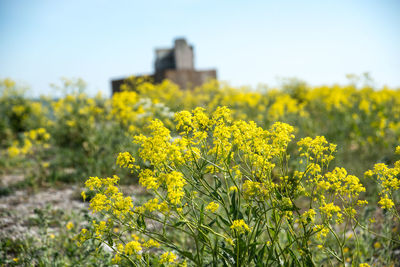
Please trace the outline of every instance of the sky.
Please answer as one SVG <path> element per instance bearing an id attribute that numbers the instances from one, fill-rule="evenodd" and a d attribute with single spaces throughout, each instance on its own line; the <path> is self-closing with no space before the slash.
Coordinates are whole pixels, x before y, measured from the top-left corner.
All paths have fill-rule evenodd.
<path id="1" fill-rule="evenodd" d="M 336 0 L 332 1 L 290 0 L 273 1 L 231 0 L 159 0 L 138 1 L 130 0 L 0 0 L 0 79 L 8 77 L 30 87 L 31 95 L 56 94 L 49 83 L 60 83 L 61 77 L 84 79 L 88 83 L 87 93 L 94 94 L 101 90 L 106 96 L 111 92 L 110 80 L 136 74 L 152 74 L 155 57 L 154 48 L 171 48 L 175 38 L 184 37 L 194 46 L 196 69 L 217 68 L 218 78 L 236 86 L 248 85 L 255 87 L 260 83 L 274 86 L 280 78 L 297 77 L 313 85 L 346 83 L 345 74 L 369 72 L 377 86 L 400 87 L 400 0 Z"/>

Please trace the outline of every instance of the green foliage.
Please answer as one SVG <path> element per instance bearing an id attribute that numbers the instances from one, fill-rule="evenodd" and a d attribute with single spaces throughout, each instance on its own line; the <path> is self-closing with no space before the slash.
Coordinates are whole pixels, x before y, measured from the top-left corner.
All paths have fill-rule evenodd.
<path id="1" fill-rule="evenodd" d="M 36 209 L 34 216 L 30 218 L 29 223 L 31 228 L 38 228 L 37 235 L 27 237 L 23 239 L 16 239 L 12 237 L 0 240 L 0 263 L 9 266 L 108 266 L 111 260 L 111 255 L 99 246 L 99 242 L 95 241 L 86 242 L 84 246 L 77 248 L 75 236 L 79 232 L 80 222 L 83 220 L 90 220 L 89 214 L 67 214 L 60 210 L 54 210 L 49 206 L 44 209 Z"/>

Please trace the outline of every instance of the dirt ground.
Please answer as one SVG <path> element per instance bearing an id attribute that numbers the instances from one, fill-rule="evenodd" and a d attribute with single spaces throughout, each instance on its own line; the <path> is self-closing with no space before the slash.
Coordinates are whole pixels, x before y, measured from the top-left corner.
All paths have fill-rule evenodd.
<path id="1" fill-rule="evenodd" d="M 62 189 L 55 189 L 51 188 L 35 193 L 30 193 L 29 191 L 25 190 L 16 191 L 11 195 L 4 197 L 0 197 L 0 239 L 5 237 L 19 239 L 26 235 L 36 235 L 36 231 L 35 227 L 31 227 L 27 220 L 34 215 L 34 210 L 38 208 L 42 209 L 51 204 L 51 209 L 59 209 L 66 212 L 87 209 L 88 204 L 81 201 L 76 197 L 79 188 L 76 186 L 70 186 Z"/>
<path id="2" fill-rule="evenodd" d="M 89 204 L 82 201 L 80 194 L 82 192 L 83 188 L 76 185 L 65 185 L 61 188 L 46 188 L 36 192 L 34 192 L 28 189 L 13 191 L 10 195 L 0 197 L 0 239 L 5 238 L 19 239 L 28 236 L 33 236 L 37 235 L 37 227 L 33 226 L 29 221 L 35 214 L 35 209 L 44 209 L 49 205 L 51 210 L 61 210 L 64 214 L 79 213 L 88 209 Z M 122 186 L 121 190 L 126 195 L 130 195 L 134 200 L 136 195 L 139 195 L 143 193 L 142 189 L 134 185 L 132 186 Z M 2 187 L 6 184 L 4 179 L 2 179 Z M 14 183 L 15 181 L 15 177 L 11 177 Z"/>

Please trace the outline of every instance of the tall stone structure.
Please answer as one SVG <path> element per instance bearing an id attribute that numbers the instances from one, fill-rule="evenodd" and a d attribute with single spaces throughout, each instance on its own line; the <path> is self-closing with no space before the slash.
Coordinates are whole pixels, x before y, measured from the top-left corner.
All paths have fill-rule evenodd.
<path id="1" fill-rule="evenodd" d="M 163 49 L 155 49 L 156 58 L 154 66 L 155 70 L 154 74 L 148 75 L 155 83 L 159 83 L 166 79 L 170 80 L 178 85 L 183 89 L 192 88 L 201 85 L 208 80 L 217 78 L 217 74 L 215 69 L 209 70 L 196 70 L 194 66 L 194 57 L 193 46 L 189 45 L 188 44 L 185 39 L 176 39 L 173 48 Z M 112 81 L 112 92 L 114 93 L 120 91 L 120 86 L 125 82 L 125 78 Z M 135 77 L 141 77 L 140 75 Z"/>

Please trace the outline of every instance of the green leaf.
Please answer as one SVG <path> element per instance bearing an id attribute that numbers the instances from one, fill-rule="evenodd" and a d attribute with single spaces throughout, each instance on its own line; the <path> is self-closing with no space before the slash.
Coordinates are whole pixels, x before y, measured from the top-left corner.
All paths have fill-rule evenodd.
<path id="1" fill-rule="evenodd" d="M 147 229 L 146 228 L 146 224 L 142 215 L 138 216 L 138 217 L 136 221 L 139 228 Z"/>
<path id="2" fill-rule="evenodd" d="M 179 221 L 173 225 L 175 226 L 173 227 L 177 227 L 185 224 L 185 222 L 183 221 Z"/>
<path id="3" fill-rule="evenodd" d="M 231 225 L 228 220 L 227 220 L 220 215 L 218 213 L 217 215 L 219 219 L 218 221 L 217 219 L 217 223 L 221 228 L 225 228 L 220 226 L 222 225 L 219 224 L 219 220 L 220 221 L 226 226 L 229 226 L 230 228 Z"/>
<path id="4" fill-rule="evenodd" d="M 219 189 L 220 188 L 222 184 L 221 180 L 218 176 L 214 175 L 213 177 L 215 182 L 215 189 L 214 189 L 215 191 Z"/>
<path id="5" fill-rule="evenodd" d="M 180 251 L 180 254 L 186 258 L 190 259 L 191 261 L 195 261 L 194 258 L 194 254 L 192 252 L 186 251 Z"/>
<path id="6" fill-rule="evenodd" d="M 234 215 L 233 216 L 233 219 L 237 219 L 237 210 L 236 195 L 236 191 L 233 191 L 232 196 L 231 194 L 231 199 L 230 214 Z"/>
<path id="7" fill-rule="evenodd" d="M 216 223 L 217 219 L 213 219 L 208 225 L 210 227 L 212 227 L 213 224 Z"/>
<path id="8" fill-rule="evenodd" d="M 263 249 L 260 249 L 258 253 L 255 257 L 255 262 L 257 266 L 261 266 L 258 264 L 262 264 L 263 263 L 264 255 L 266 248 L 266 244 L 264 244 L 262 248 Z"/>

